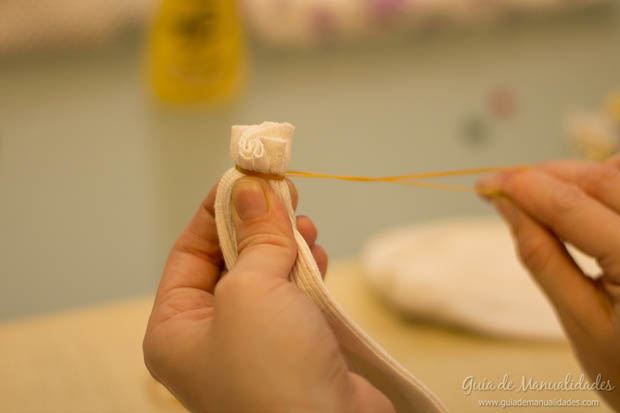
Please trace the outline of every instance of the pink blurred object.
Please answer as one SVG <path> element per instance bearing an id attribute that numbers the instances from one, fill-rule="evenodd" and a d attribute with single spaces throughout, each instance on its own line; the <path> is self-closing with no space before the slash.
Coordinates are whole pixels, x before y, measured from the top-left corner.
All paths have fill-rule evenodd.
<path id="1" fill-rule="evenodd" d="M 488 95 L 486 104 L 488 109 L 492 115 L 498 118 L 507 119 L 515 114 L 517 107 L 517 101 L 515 92 L 511 88 L 504 86 L 495 87 Z"/>
<path id="2" fill-rule="evenodd" d="M 282 45 L 313 44 L 328 39 L 346 38 L 360 35 L 389 25 L 432 26 L 438 21 L 445 22 L 463 22 L 472 23 L 493 20 L 512 13 L 534 13 L 612 3 L 612 0 L 435 0 L 244 0 L 240 0 L 243 14 L 247 24 L 256 37 L 269 44 Z"/>
<path id="3" fill-rule="evenodd" d="M 156 4 L 156 0 L 133 0 L 129 1 L 117 0 L 0 0 L 0 52 L 19 51 L 42 47 L 101 43 L 113 38 L 124 30 L 144 24 Z"/>

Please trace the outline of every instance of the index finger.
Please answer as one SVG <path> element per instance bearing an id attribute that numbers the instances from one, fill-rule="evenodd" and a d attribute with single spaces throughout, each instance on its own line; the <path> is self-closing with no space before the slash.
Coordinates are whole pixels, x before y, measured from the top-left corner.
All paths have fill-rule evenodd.
<path id="1" fill-rule="evenodd" d="M 540 165 L 541 169 L 559 179 L 576 185 L 592 197 L 598 200 L 616 212 L 620 213 L 620 177 L 620 165 L 614 165 L 615 159 L 605 162 L 594 162 L 571 160 L 564 160 L 547 163 Z"/>
<path id="2" fill-rule="evenodd" d="M 577 186 L 558 179 L 538 168 L 509 172 L 500 174 L 480 184 L 490 190 L 498 190 L 506 194 L 518 205 L 537 221 L 553 231 L 557 236 L 596 258 L 604 269 L 620 277 L 620 216 L 610 209 L 588 195 Z"/>
<path id="3" fill-rule="evenodd" d="M 214 214 L 214 203 L 218 183 L 210 191 L 179 238 L 175 243 L 169 255 L 160 283 L 157 294 L 158 298 L 175 289 L 187 288 L 200 290 L 212 294 L 220 274 L 223 261 L 218 239 Z"/>

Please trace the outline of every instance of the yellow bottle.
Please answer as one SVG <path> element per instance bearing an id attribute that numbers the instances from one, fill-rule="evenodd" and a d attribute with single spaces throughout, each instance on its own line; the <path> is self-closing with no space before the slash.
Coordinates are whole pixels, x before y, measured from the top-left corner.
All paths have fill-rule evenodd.
<path id="1" fill-rule="evenodd" d="M 156 96 L 163 101 L 173 103 L 210 103 L 223 101 L 235 94 L 239 90 L 242 74 L 242 39 L 240 27 L 235 11 L 235 0 L 162 0 L 159 11 L 152 28 L 148 56 L 148 64 L 150 84 Z"/>

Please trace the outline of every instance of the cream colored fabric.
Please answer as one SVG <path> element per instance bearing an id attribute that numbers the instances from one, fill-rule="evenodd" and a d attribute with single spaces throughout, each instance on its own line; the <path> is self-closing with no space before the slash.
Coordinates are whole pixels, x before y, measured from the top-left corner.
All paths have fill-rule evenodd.
<path id="1" fill-rule="evenodd" d="M 295 229 L 295 216 L 288 187 L 285 181 L 270 180 L 270 184 L 286 205 L 299 249 L 297 261 L 290 275 L 292 280 L 320 307 L 338 339 L 353 370 L 365 377 L 390 398 L 399 413 L 410 412 L 440 412 L 445 410 L 440 400 L 422 383 L 405 369 L 368 336 L 354 321 L 349 318 L 331 297 L 323 282 L 318 268 L 308 247 L 300 233 Z M 287 168 L 294 129 L 292 125 L 284 123 L 265 122 L 259 125 L 243 126 L 234 126 L 232 132 L 231 155 L 236 164 L 244 169 L 264 173 L 283 174 Z M 244 175 L 233 167 L 224 174 L 219 184 L 215 204 L 215 212 L 218 234 L 222 251 L 227 268 L 234 266 L 237 256 L 236 236 L 231 217 L 231 193 L 234 182 Z"/>
<path id="2" fill-rule="evenodd" d="M 291 147 L 291 138 L 295 128 L 288 123 L 265 122 L 259 125 L 234 125 L 232 128 L 230 152 L 234 163 L 244 169 L 267 174 L 284 175 L 290 159 Z"/>

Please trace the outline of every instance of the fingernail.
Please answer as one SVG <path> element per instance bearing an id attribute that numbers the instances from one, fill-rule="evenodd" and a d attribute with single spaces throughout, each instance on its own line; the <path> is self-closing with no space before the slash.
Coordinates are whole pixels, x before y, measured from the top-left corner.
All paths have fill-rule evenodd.
<path id="1" fill-rule="evenodd" d="M 515 227 L 520 216 L 520 212 L 518 208 L 514 205 L 512 201 L 504 197 L 500 197 L 493 200 L 493 204 L 497 210 L 508 223 L 511 227 Z"/>
<path id="2" fill-rule="evenodd" d="M 248 177 L 239 179 L 233 186 L 232 197 L 237 214 L 241 220 L 246 221 L 261 217 L 266 214 L 268 209 L 267 202 L 264 191 L 258 178 Z"/>

